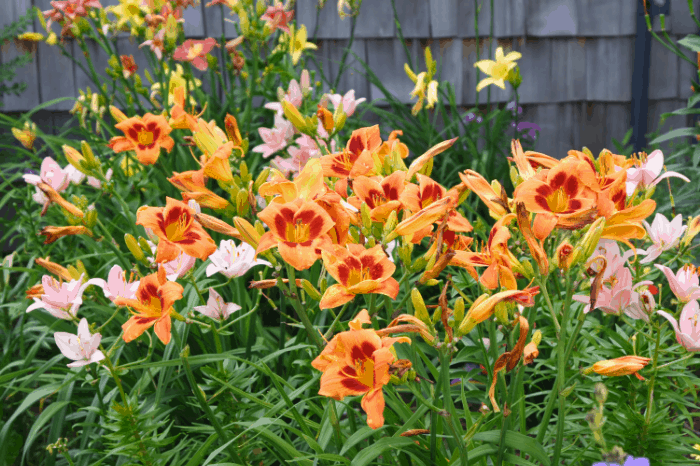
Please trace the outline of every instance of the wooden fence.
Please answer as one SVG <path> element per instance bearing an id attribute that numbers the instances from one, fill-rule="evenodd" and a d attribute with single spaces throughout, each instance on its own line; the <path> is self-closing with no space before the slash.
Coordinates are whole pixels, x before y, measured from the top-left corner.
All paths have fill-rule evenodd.
<path id="1" fill-rule="evenodd" d="M 542 129 L 538 150 L 561 157 L 569 149 L 585 145 L 594 150 L 612 146 L 612 138 L 621 139 L 630 126 L 637 0 L 478 0 L 482 56 L 487 52 L 482 36 L 488 34 L 491 2 L 494 7 L 494 34 L 499 44 L 522 52 L 520 63 L 523 80 L 520 96 L 524 112 L 522 120 L 537 123 Z M 415 61 L 423 66 L 422 47 L 430 46 L 442 69 L 442 78 L 454 84 L 459 104 L 466 108 L 476 101 L 476 46 L 474 20 L 475 4 L 474 0 L 395 0 L 403 32 Z M 391 0 L 364 0 L 357 23 L 352 50 L 370 65 L 390 91 L 408 103 L 412 83 L 402 70 L 406 57 L 397 36 Z M 57 97 L 74 96 L 89 84 L 89 79 L 67 59 L 48 46 L 39 44 L 33 63 L 23 69 L 18 78 L 29 85 L 22 96 L 4 96 L 4 112 L 21 112 Z M 654 41 L 651 48 L 648 130 L 685 126 L 685 117 L 672 117 L 660 128 L 658 119 L 662 113 L 681 107 L 691 93 L 690 80 L 695 74 L 694 67 L 683 61 Z M 338 18 L 335 0 L 329 0 L 317 18 L 317 0 L 296 0 L 296 17 L 316 36 L 320 61 L 333 77 L 350 36 L 350 20 Z M 235 29 L 221 17 L 221 9 L 199 7 L 186 9 L 186 34 L 192 37 L 235 35 Z M 670 12 L 666 20 L 666 30 L 675 38 L 699 32 L 688 13 L 687 0 L 664 0 L 670 3 Z M 359 64 L 351 60 L 352 71 L 341 79 L 339 90 L 355 89 L 357 96 L 376 99 L 382 96 L 378 89 L 370 85 Z M 0 26 L 19 16 L 31 5 L 48 10 L 50 0 L 1 0 L 0 5 Z M 65 119 L 72 102 L 62 102 L 43 114 L 43 125 L 57 124 Z M 118 52 L 138 55 L 137 46 L 124 37 L 118 39 Z M 0 51 L 0 58 L 4 63 L 18 54 L 13 44 L 5 44 Z M 105 69 L 107 58 L 95 48 L 93 59 L 98 69 Z M 493 87 L 492 98 L 503 103 L 511 96 Z M 486 91 L 482 91 L 480 102 L 484 103 Z M 73 45 L 73 52 L 80 56 L 80 50 Z M 105 5 L 118 2 L 102 0 Z"/>

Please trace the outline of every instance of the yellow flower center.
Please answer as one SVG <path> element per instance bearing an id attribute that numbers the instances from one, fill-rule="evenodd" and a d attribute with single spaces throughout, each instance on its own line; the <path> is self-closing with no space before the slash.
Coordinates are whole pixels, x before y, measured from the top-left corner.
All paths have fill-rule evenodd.
<path id="1" fill-rule="evenodd" d="M 565 211 L 568 207 L 568 203 L 569 199 L 567 194 L 561 188 L 550 194 L 547 198 L 547 203 L 549 207 L 551 212 L 556 213 Z"/>
<path id="2" fill-rule="evenodd" d="M 357 380 L 364 385 L 371 388 L 374 386 L 374 361 L 371 359 L 365 359 L 363 360 L 357 360 L 355 363 L 355 369 L 357 373 Z"/>
<path id="3" fill-rule="evenodd" d="M 297 220 L 295 224 L 288 224 L 286 228 L 286 237 L 289 242 L 298 243 L 302 243 L 309 240 L 310 234 L 310 229 L 309 225 L 301 222 L 301 220 Z"/>
<path id="4" fill-rule="evenodd" d="M 193 220 L 187 214 L 183 214 L 177 221 L 170 224 L 166 226 L 165 230 L 167 239 L 173 242 L 177 242 L 183 240 L 185 236 L 185 232 L 188 230 Z"/>
<path id="5" fill-rule="evenodd" d="M 348 283 L 348 287 L 353 286 L 367 280 L 371 280 L 370 272 L 370 268 L 362 268 L 358 269 L 351 269 L 350 274 L 349 272 L 347 283 Z"/>
<path id="6" fill-rule="evenodd" d="M 138 140 L 139 144 L 146 146 L 150 146 L 153 142 L 154 138 L 153 133 L 149 131 L 142 131 L 138 133 Z"/>
<path id="7" fill-rule="evenodd" d="M 189 61 L 195 58 L 201 54 L 203 50 L 203 48 L 202 44 L 195 44 L 190 47 L 187 57 Z"/>
<path id="8" fill-rule="evenodd" d="M 506 79 L 508 75 L 508 71 L 509 72 L 507 63 L 502 63 L 498 62 L 493 66 L 492 71 L 492 77 L 496 79 Z"/>

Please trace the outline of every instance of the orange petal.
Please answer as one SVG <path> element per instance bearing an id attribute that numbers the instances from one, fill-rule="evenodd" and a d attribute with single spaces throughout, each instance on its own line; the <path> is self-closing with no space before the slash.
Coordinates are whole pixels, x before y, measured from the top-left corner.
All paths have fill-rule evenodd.
<path id="1" fill-rule="evenodd" d="M 152 326 L 156 322 L 157 318 L 153 317 L 146 317 L 139 315 L 134 315 L 125 323 L 122 326 L 124 333 L 122 337 L 125 342 L 128 343 L 139 337 L 142 333 Z"/>
<path id="2" fill-rule="evenodd" d="M 166 345 L 170 342 L 171 336 L 171 319 L 170 315 L 167 315 L 157 321 L 154 328 L 155 333 L 162 342 Z"/>
<path id="3" fill-rule="evenodd" d="M 331 309 L 342 305 L 353 300 L 355 296 L 355 294 L 350 293 L 346 288 L 339 284 L 335 284 L 327 288 L 319 304 L 319 309 Z"/>
<path id="4" fill-rule="evenodd" d="M 384 419 L 383 412 L 385 407 L 385 403 L 382 390 L 381 388 L 368 392 L 362 399 L 361 404 L 362 408 L 367 414 L 367 423 L 370 428 L 375 429 L 382 427 L 384 424 Z"/>

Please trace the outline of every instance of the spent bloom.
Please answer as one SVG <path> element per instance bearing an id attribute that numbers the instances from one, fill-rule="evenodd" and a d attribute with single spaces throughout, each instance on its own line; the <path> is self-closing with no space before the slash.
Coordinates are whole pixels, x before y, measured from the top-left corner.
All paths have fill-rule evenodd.
<path id="1" fill-rule="evenodd" d="M 683 223 L 683 217 L 679 214 L 670 222 L 664 215 L 657 213 L 651 225 L 644 221 L 642 221 L 647 231 L 647 233 L 653 244 L 650 248 L 646 250 L 646 257 L 639 263 L 649 263 L 653 261 L 661 255 L 661 253 L 677 246 L 684 233 L 687 228 Z"/>
<path id="2" fill-rule="evenodd" d="M 126 273 L 119 265 L 114 265 L 110 270 L 107 281 L 99 278 L 95 278 L 88 280 L 87 284 L 98 286 L 102 289 L 105 296 L 112 301 L 119 297 L 127 299 L 136 299 L 136 292 L 139 286 L 139 281 L 128 281 Z"/>
<path id="3" fill-rule="evenodd" d="M 100 333 L 91 334 L 89 328 L 87 320 L 83 317 L 78 326 L 77 335 L 72 334 L 65 332 L 55 332 L 54 338 L 59 349 L 64 356 L 71 359 L 75 361 L 66 365 L 69 367 L 80 367 L 95 362 L 103 360 L 106 356 L 98 349 L 102 337 Z"/>
<path id="4" fill-rule="evenodd" d="M 691 301 L 682 310 L 678 321 L 671 315 L 664 311 L 656 312 L 661 315 L 670 322 L 674 329 L 678 343 L 691 352 L 700 352 L 700 306 L 697 301 Z"/>
<path id="5" fill-rule="evenodd" d="M 42 279 L 43 293 L 40 299 L 34 298 L 34 303 L 27 308 L 27 312 L 42 308 L 55 317 L 60 319 L 71 320 L 76 317 L 79 306 L 82 304 L 82 295 L 88 283 L 82 284 L 83 275 L 77 280 L 72 280 L 68 282 L 58 281 L 48 275 L 44 275 Z"/>
<path id="6" fill-rule="evenodd" d="M 487 86 L 493 84 L 505 90 L 505 83 L 511 70 L 517 66 L 516 62 L 522 55 L 518 52 L 512 51 L 505 55 L 502 47 L 498 47 L 495 53 L 495 60 L 489 60 L 487 59 L 476 62 L 474 66 L 479 68 L 483 72 L 489 76 L 478 83 L 476 90 L 479 92 Z"/>
<path id="7" fill-rule="evenodd" d="M 233 240 L 222 240 L 219 247 L 209 258 L 211 262 L 206 269 L 206 275 L 209 277 L 216 273 L 220 273 L 228 278 L 238 277 L 243 275 L 255 265 L 261 265 L 272 266 L 269 262 L 255 258 L 255 249 L 247 243 L 243 242 L 240 245 L 236 246 Z"/>
<path id="8" fill-rule="evenodd" d="M 234 303 L 226 303 L 216 290 L 210 287 L 209 292 L 209 297 L 206 305 L 199 306 L 195 306 L 194 309 L 210 318 L 221 321 L 225 320 L 233 313 L 241 309 L 241 306 Z"/>
<path id="9" fill-rule="evenodd" d="M 52 187 L 56 192 L 60 192 L 66 189 L 70 183 L 69 174 L 61 168 L 59 164 L 50 157 L 45 157 L 42 162 L 39 175 L 31 174 L 27 174 L 23 175 L 24 182 L 36 186 L 40 183 L 44 183 Z M 37 187 L 35 194 L 32 196 L 35 201 L 41 204 L 47 209 L 49 202 L 48 197 Z"/>

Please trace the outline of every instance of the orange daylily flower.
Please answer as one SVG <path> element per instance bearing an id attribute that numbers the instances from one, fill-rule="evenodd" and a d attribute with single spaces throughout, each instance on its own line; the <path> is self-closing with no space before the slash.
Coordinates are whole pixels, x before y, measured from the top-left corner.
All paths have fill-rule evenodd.
<path id="1" fill-rule="evenodd" d="M 49 260 L 51 258 L 47 257 L 48 258 L 37 258 L 35 263 L 61 279 L 68 282 L 74 279 L 68 269 L 56 263 Z"/>
<path id="2" fill-rule="evenodd" d="M 399 223 L 393 233 L 401 236 L 413 235 L 417 232 L 425 228 L 442 219 L 449 211 L 454 201 L 450 198 L 446 197 L 431 204 L 415 213 L 408 218 Z"/>
<path id="3" fill-rule="evenodd" d="M 455 143 L 458 138 L 453 138 L 453 139 L 440 142 L 429 149 L 423 154 L 418 157 L 412 162 L 408 168 L 407 176 L 407 180 L 411 180 L 415 174 L 417 174 L 432 158 L 448 149 Z"/>
<path id="4" fill-rule="evenodd" d="M 217 248 L 216 244 L 195 218 L 196 212 L 186 204 L 170 197 L 166 197 L 166 207 L 155 207 L 143 206 L 138 209 L 136 224 L 149 228 L 160 240 L 157 247 L 156 262 L 160 263 L 174 260 L 182 252 L 205 261 Z"/>
<path id="5" fill-rule="evenodd" d="M 192 199 L 198 202 L 200 206 L 217 210 L 221 210 L 225 209 L 230 205 L 229 201 L 221 197 L 206 187 L 206 182 L 207 178 L 203 175 L 205 170 L 201 169 L 196 171 L 188 171 L 180 173 L 174 172 L 173 176 L 167 180 L 178 189 L 182 191 L 183 200 L 186 202 Z"/>
<path id="6" fill-rule="evenodd" d="M 378 293 L 396 299 L 399 291 L 399 284 L 392 276 L 396 268 L 385 253 L 380 245 L 367 249 L 357 244 L 347 244 L 346 247 L 336 246 L 328 247 L 322 251 L 322 257 L 327 271 L 338 283 L 329 287 L 324 294 L 319 305 L 320 309 L 326 309 L 338 307 L 352 300 L 358 294 Z"/>
<path id="7" fill-rule="evenodd" d="M 155 326 L 155 333 L 162 342 L 167 345 L 171 338 L 171 316 L 174 312 L 172 305 L 178 300 L 182 298 L 183 288 L 180 284 L 167 280 L 165 268 L 160 265 L 158 272 L 148 275 L 141 280 L 136 294 L 136 299 L 128 299 L 118 296 L 113 302 L 118 306 L 126 306 L 131 308 L 136 312 L 122 327 L 124 331 L 123 340 L 127 343 L 137 338 L 151 326 Z"/>
<path id="8" fill-rule="evenodd" d="M 217 149 L 207 160 L 202 166 L 202 168 L 204 175 L 227 184 L 233 183 L 233 176 L 229 160 L 234 147 L 234 143 L 229 141 Z"/>
<path id="9" fill-rule="evenodd" d="M 538 265 L 538 268 L 541 275 L 546 276 L 549 272 L 549 264 L 547 254 L 544 248 L 543 241 L 551 231 L 544 227 L 545 231 L 542 231 L 542 225 L 537 222 L 537 216 L 535 216 L 534 228 L 530 222 L 530 218 L 523 202 L 518 201 L 516 204 L 516 215 L 519 228 L 528 245 L 531 255 Z"/>
<path id="10" fill-rule="evenodd" d="M 531 166 L 535 171 L 539 168 L 552 169 L 562 161 L 542 153 L 531 151 L 522 152 L 522 147 L 519 140 L 512 140 L 511 149 L 513 157 L 508 159 L 515 162 L 521 176 L 522 176 L 523 172 L 528 172 L 527 168 L 524 167 L 522 162 L 525 162 Z M 521 166 L 523 166 L 523 170 L 521 170 Z M 523 175 L 523 179 L 526 179 Z"/>
<path id="11" fill-rule="evenodd" d="M 298 199 L 294 201 L 282 204 L 278 203 L 271 203 L 257 216 L 271 229 L 260 238 L 256 253 L 260 253 L 277 246 L 283 259 L 297 270 L 304 270 L 310 268 L 320 256 L 320 247 L 332 244 L 327 232 L 333 227 L 334 222 L 326 211 L 314 202 Z"/>
<path id="12" fill-rule="evenodd" d="M 370 428 L 376 429 L 384 425 L 383 413 L 385 405 L 382 389 L 390 380 L 389 368 L 396 359 L 390 348 L 396 342 L 411 342 L 407 337 L 398 338 L 380 337 L 374 330 L 361 328 L 362 323 L 370 323 L 366 310 L 351 322 L 351 330 L 339 333 L 329 342 L 321 353 L 312 363 L 313 367 L 323 372 L 321 379 L 319 394 L 340 400 L 347 396 L 363 396 L 361 403 L 362 408 L 367 414 L 367 423 Z"/>
<path id="13" fill-rule="evenodd" d="M 169 152 L 174 148 L 174 140 L 168 135 L 172 130 L 164 116 L 147 113 L 142 117 L 135 116 L 127 119 L 114 126 L 126 135 L 114 137 L 110 140 L 109 145 L 116 153 L 127 151 L 135 151 L 137 157 L 140 162 L 145 165 L 150 165 L 155 164 L 159 156 L 161 148 L 165 148 Z"/>
<path id="14" fill-rule="evenodd" d="M 645 367 L 652 359 L 648 358 L 634 356 L 626 356 L 618 358 L 596 362 L 592 367 L 584 372 L 595 372 L 601 375 L 608 376 L 616 376 L 633 375 L 639 379 L 644 380 L 637 372 Z"/>
<path id="15" fill-rule="evenodd" d="M 416 174 L 417 178 L 419 182 L 419 186 L 412 184 L 407 184 L 401 196 L 401 200 L 405 207 L 414 212 L 416 212 L 443 198 L 448 198 L 452 199 L 452 206 L 456 204 L 459 198 L 459 189 L 453 188 L 448 191 L 442 186 L 427 176 L 420 174 Z M 454 210 L 450 210 L 448 214 L 446 230 L 465 233 L 472 231 L 473 228 L 466 218 Z M 412 242 L 416 243 L 429 234 L 433 226 L 429 226 L 424 229 L 415 233 Z"/>
<path id="16" fill-rule="evenodd" d="M 173 91 L 173 106 L 171 107 L 169 125 L 174 129 L 182 129 L 195 130 L 197 127 L 197 119 L 204 113 L 204 109 L 199 115 L 190 114 L 185 110 L 186 100 L 186 90 L 184 86 L 176 86 Z"/>
<path id="17" fill-rule="evenodd" d="M 360 209 L 362 203 L 365 202 L 370 209 L 370 216 L 373 221 L 380 222 L 385 222 L 392 211 L 396 211 L 402 208 L 402 204 L 399 199 L 404 189 L 404 180 L 407 172 L 398 171 L 385 178 L 361 176 L 353 180 L 352 187 L 356 195 L 348 198 L 348 202 L 355 208 Z"/>
<path id="18" fill-rule="evenodd" d="M 403 130 L 393 130 L 390 134 L 387 140 L 383 142 L 381 146 L 377 151 L 377 155 L 382 159 L 383 159 L 387 156 L 393 152 L 395 152 L 399 155 L 401 159 L 405 159 L 409 154 L 409 150 L 407 146 L 398 139 L 398 137 L 403 135 Z"/>
<path id="19" fill-rule="evenodd" d="M 477 195 L 486 205 L 493 216 L 499 218 L 510 213 L 508 198 L 504 191 L 496 192 L 492 186 L 477 172 L 471 170 L 467 170 L 463 173 L 459 173 L 460 178 L 466 187 Z"/>
<path id="20" fill-rule="evenodd" d="M 475 252 L 460 250 L 455 251 L 455 256 L 450 260 L 450 265 L 462 267 L 468 270 L 473 267 L 487 267 L 479 279 L 480 283 L 489 289 L 495 289 L 501 286 L 512 290 L 517 288 L 517 282 L 512 269 L 513 257 L 508 248 L 508 241 L 511 236 L 508 226 L 515 218 L 515 214 L 507 214 L 495 223 L 490 233 L 488 241 L 482 248 L 481 252 Z"/>
<path id="21" fill-rule="evenodd" d="M 342 178 L 353 178 L 360 175 L 366 175 L 373 169 L 374 165 L 372 157 L 372 153 L 379 149 L 382 143 L 378 124 L 371 127 L 361 128 L 353 131 L 345 149 L 341 152 L 327 155 L 320 158 L 323 168 L 323 176 Z"/>
<path id="22" fill-rule="evenodd" d="M 556 227 L 567 229 L 578 229 L 594 221 L 596 214 L 595 202 L 596 198 L 595 193 L 588 187 L 595 183 L 595 175 L 586 162 L 571 161 L 562 163 L 551 169 L 541 171 L 531 178 L 518 185 L 514 193 L 514 200 L 523 202 L 528 211 L 536 213 L 534 230 L 538 232 L 538 238 L 546 237 Z"/>

